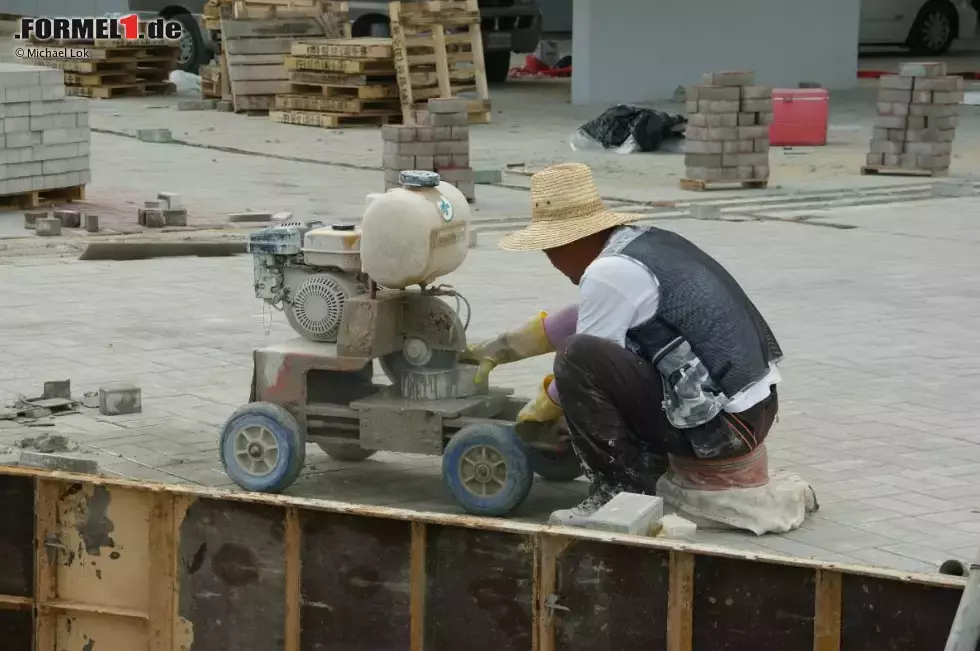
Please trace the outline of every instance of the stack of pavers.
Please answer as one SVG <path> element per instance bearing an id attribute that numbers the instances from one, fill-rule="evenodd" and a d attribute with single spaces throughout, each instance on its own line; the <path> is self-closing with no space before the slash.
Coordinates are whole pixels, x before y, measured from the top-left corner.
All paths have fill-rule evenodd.
<path id="1" fill-rule="evenodd" d="M 84 198 L 84 187 L 90 180 L 90 136 L 88 100 L 66 98 L 62 71 L 19 64 L 0 64 L 0 108 L 4 133 L 0 141 L 0 204 L 24 208 L 35 208 L 42 199 L 61 200 L 75 200 Z"/>
<path id="2" fill-rule="evenodd" d="M 685 149 L 686 178 L 681 180 L 681 188 L 691 190 L 704 190 L 707 185 L 718 183 L 739 183 L 744 187 L 765 188 L 769 177 L 769 126 L 772 120 L 772 88 L 755 84 L 754 72 L 733 71 L 705 73 L 702 78 L 702 85 L 689 87 L 686 93 L 688 120 Z"/>
<path id="3" fill-rule="evenodd" d="M 946 63 L 901 63 L 898 75 L 885 75 L 880 78 L 877 109 L 878 113 L 866 165 L 862 169 L 862 174 L 904 174 L 941 175 L 947 173 L 951 160 L 952 146 L 958 119 L 958 105 L 963 99 L 963 79 L 958 76 L 947 76 Z"/>
<path id="4" fill-rule="evenodd" d="M 468 103 L 464 98 L 429 99 L 427 111 L 417 111 L 415 117 L 416 125 L 388 125 L 381 128 L 384 144 L 383 163 L 385 171 L 385 190 L 398 186 L 398 179 L 400 171 L 413 170 L 436 171 L 444 181 L 457 187 L 471 203 L 475 201 L 475 181 L 469 158 L 470 153 Z"/>
<path id="5" fill-rule="evenodd" d="M 294 42 L 286 62 L 290 91 L 276 95 L 275 111 L 269 115 L 276 122 L 328 128 L 389 124 L 401 121 L 398 85 L 395 76 L 391 38 L 353 38 L 349 39 L 323 39 Z"/>

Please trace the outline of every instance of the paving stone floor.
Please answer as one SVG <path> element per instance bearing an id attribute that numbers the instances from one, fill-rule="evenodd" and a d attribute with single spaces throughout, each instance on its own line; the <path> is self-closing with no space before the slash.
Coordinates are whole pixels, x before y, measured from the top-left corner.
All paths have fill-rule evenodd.
<path id="1" fill-rule="evenodd" d="M 931 570 L 948 557 L 971 558 L 980 540 L 980 437 L 973 399 L 980 374 L 980 269 L 975 259 L 980 233 L 975 227 L 979 199 L 949 199 L 892 206 L 838 209 L 832 221 L 857 227 L 849 231 L 791 223 L 672 221 L 666 225 L 695 240 L 729 267 L 765 313 L 786 351 L 780 420 L 770 437 L 771 467 L 796 471 L 815 484 L 823 507 L 801 530 L 782 536 L 702 535 L 701 541 L 776 553 L 913 570 Z M 217 458 L 218 429 L 230 413 L 248 400 L 252 348 L 293 336 L 281 315 L 269 313 L 251 294 L 251 260 L 243 256 L 221 259 L 168 259 L 128 262 L 82 262 L 41 257 L 0 265 L 0 395 L 37 394 L 44 380 L 70 378 L 77 394 L 111 381 L 132 381 L 143 388 L 144 414 L 103 419 L 92 412 L 53 419 L 54 427 L 41 429 L 0 420 L 0 447 L 52 430 L 82 442 L 108 473 L 147 480 L 230 486 Z M 488 236 L 449 280 L 468 296 L 475 310 L 469 338 L 491 335 L 542 310 L 573 302 L 576 291 L 538 255 L 498 252 Z M 438 459 L 381 454 L 363 464 L 338 464 L 311 447 L 306 472 L 290 493 L 440 511 L 457 511 L 441 484 Z M 572 505 L 584 492 L 584 484 L 550 485 L 540 481 L 518 517 L 541 521 L 552 509 Z M 528 395 L 548 369 L 549 359 L 538 359 L 498 370 L 493 381 Z"/>

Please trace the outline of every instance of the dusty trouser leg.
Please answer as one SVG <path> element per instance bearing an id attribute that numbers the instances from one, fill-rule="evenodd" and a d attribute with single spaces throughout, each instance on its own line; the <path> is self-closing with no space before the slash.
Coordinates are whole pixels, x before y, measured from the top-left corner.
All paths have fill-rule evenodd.
<path id="1" fill-rule="evenodd" d="M 657 480 L 667 468 L 667 452 L 678 454 L 689 450 L 681 436 L 668 422 L 662 408 L 662 382 L 660 374 L 650 362 L 606 340 L 585 335 L 576 335 L 570 338 L 555 360 L 555 380 L 572 442 L 590 478 L 601 487 L 654 494 Z"/>

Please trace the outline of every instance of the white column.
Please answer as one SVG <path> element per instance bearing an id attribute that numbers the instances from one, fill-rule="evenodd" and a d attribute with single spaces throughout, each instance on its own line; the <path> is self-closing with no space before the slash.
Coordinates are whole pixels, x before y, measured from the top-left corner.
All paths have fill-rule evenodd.
<path id="1" fill-rule="evenodd" d="M 702 72 L 739 69 L 756 71 L 758 83 L 782 87 L 796 87 L 800 81 L 816 82 L 831 90 L 857 86 L 857 46 L 860 0 L 574 0 L 572 101 L 576 104 L 610 104 L 618 102 L 639 102 L 670 98 L 677 87 L 698 83 Z"/>

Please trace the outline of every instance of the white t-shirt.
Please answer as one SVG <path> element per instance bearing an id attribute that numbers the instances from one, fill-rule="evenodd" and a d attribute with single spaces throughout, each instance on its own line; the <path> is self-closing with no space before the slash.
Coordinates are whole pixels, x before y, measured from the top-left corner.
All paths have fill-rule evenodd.
<path id="1" fill-rule="evenodd" d="M 580 297 L 576 333 L 599 337 L 624 348 L 627 331 L 652 319 L 657 313 L 660 295 L 659 282 L 645 267 L 634 259 L 618 255 L 603 255 L 587 267 L 580 282 Z M 766 377 L 730 398 L 724 409 L 727 413 L 740 413 L 759 403 L 771 394 L 770 386 L 778 383 L 782 379 L 776 364 L 771 364 L 769 373 Z"/>

